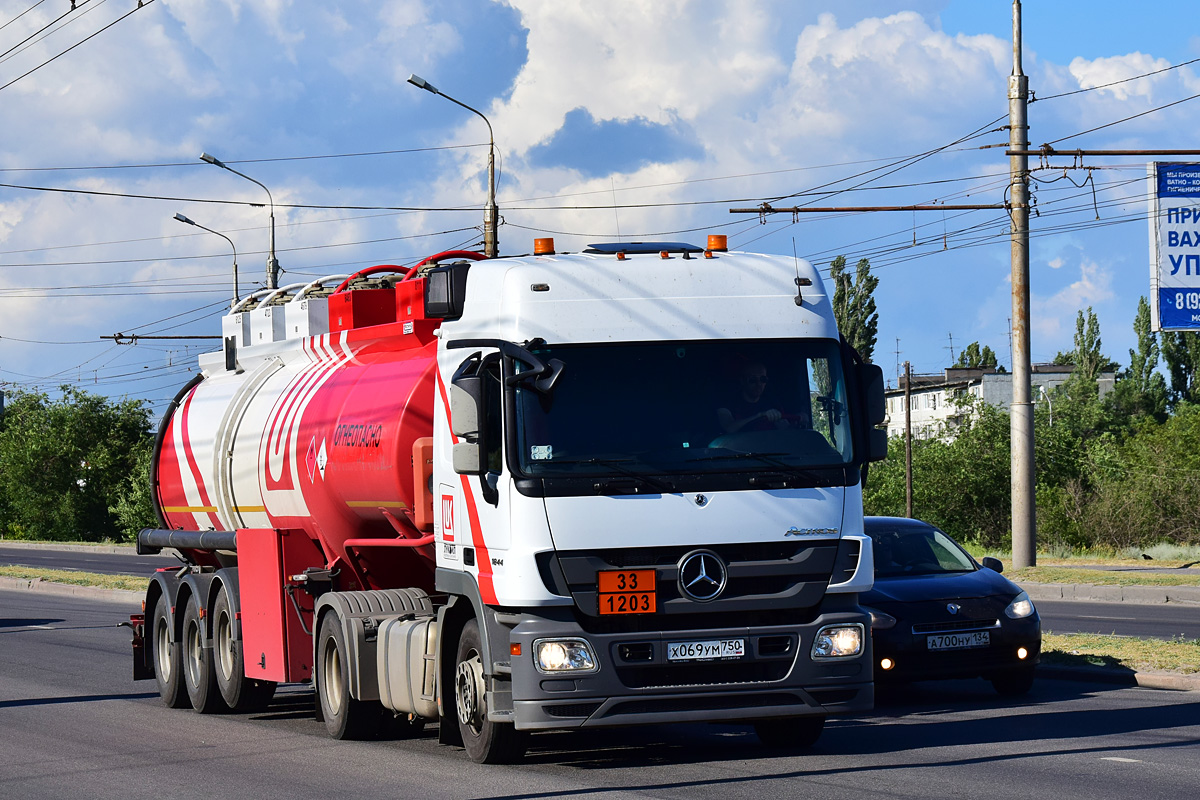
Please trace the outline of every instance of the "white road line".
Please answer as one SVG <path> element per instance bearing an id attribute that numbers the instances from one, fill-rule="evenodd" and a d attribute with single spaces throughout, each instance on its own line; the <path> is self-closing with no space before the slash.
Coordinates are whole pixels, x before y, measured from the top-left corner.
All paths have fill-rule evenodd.
<path id="1" fill-rule="evenodd" d="M 1127 758 L 1117 757 L 1102 757 L 1101 760 L 1105 760 L 1110 761 L 1124 763 L 1144 763 L 1140 760 Z"/>

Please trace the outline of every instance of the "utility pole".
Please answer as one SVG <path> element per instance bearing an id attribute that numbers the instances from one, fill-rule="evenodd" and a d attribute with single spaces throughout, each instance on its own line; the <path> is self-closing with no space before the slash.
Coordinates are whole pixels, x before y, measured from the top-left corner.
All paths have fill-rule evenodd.
<path id="1" fill-rule="evenodd" d="M 1029 314 L 1029 191 L 1028 156 L 1014 154 L 1010 156 L 1012 329 L 1012 399 L 1010 409 L 1011 455 L 1011 506 L 1013 566 L 1018 569 L 1036 564 L 1036 509 L 1034 499 L 1034 419 L 1031 392 L 1031 356 Z M 1010 151 L 1028 151 L 1028 78 L 1022 72 L 1021 0 L 1013 0 L 1013 68 L 1008 88 Z"/>
<path id="2" fill-rule="evenodd" d="M 911 410 L 911 369 L 910 362 L 904 361 L 904 392 L 905 414 L 905 465 L 906 487 L 906 516 L 911 519 L 913 515 L 912 447 Z"/>

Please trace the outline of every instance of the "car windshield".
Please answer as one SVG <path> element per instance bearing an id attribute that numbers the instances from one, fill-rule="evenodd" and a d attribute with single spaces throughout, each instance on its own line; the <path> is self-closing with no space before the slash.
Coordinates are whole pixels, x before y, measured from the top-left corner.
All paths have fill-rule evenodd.
<path id="1" fill-rule="evenodd" d="M 873 541 L 875 570 L 876 577 L 970 572 L 977 569 L 969 555 L 943 531 L 928 525 L 891 525 L 869 522 L 866 527 L 866 531 Z"/>
<path id="2" fill-rule="evenodd" d="M 544 361 L 559 359 L 565 366 L 551 392 L 540 392 L 523 383 L 516 388 L 516 454 L 521 471 L 529 476 L 546 477 L 690 474 L 724 472 L 796 471 L 813 468 L 843 468 L 853 461 L 850 418 L 838 344 L 831 340 L 797 339 L 789 340 L 735 340 L 544 346 L 530 350 Z"/>

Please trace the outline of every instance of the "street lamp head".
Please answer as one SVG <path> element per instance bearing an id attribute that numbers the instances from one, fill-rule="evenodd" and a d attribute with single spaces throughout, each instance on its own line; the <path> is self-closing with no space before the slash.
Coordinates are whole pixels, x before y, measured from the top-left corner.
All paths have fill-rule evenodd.
<path id="1" fill-rule="evenodd" d="M 174 219 L 187 224 L 195 226 L 197 223 L 187 217 L 181 213 L 177 213 L 174 215 Z"/>
<path id="2" fill-rule="evenodd" d="M 200 156 L 200 160 L 219 167 L 225 167 L 225 165 L 217 158 L 203 151 Z"/>
<path id="3" fill-rule="evenodd" d="M 419 88 L 430 92 L 434 94 L 440 94 L 440 92 L 431 84 L 415 74 L 410 74 L 409 78 L 407 79 L 409 83 Z"/>

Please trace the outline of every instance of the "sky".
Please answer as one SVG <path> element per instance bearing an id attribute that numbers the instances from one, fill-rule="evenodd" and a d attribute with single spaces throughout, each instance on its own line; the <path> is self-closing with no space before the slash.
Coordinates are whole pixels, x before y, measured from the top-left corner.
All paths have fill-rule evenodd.
<path id="1" fill-rule="evenodd" d="M 825 271 L 833 257 L 868 258 L 878 279 L 879 336 L 874 356 L 892 383 L 903 360 L 920 373 L 940 372 L 970 341 L 989 346 L 1010 365 L 1010 251 L 1004 210 L 749 215 L 729 211 L 761 204 L 835 206 L 1003 203 L 1007 195 L 1007 81 L 1013 64 L 1010 0 L 754 0 L 345 0 L 320 3 L 266 0 L 75 0 L 0 0 L 0 388 L 55 392 L 62 383 L 163 408 L 214 342 L 181 339 L 115 344 L 111 335 L 215 336 L 231 298 L 232 252 L 226 240 L 172 219 L 179 212 L 234 242 L 243 294 L 264 280 L 269 228 L 263 188 L 198 159 L 206 151 L 267 186 L 274 203 L 281 284 L 382 264 L 410 264 L 434 252 L 480 244 L 488 130 L 478 116 L 405 82 L 412 72 L 488 116 L 499 153 L 500 254 L 529 253 L 534 237 L 554 236 L 558 250 L 577 251 L 589 243 L 656 239 L 704 243 L 707 233 L 726 233 L 732 249 L 801 256 Z M 1030 141 L 1063 149 L 1167 149 L 1196 147 L 1200 99 L 1160 108 L 1200 93 L 1199 39 L 1172 4 L 1144 4 L 1133 13 L 1114 0 L 1025 0 L 1023 65 L 1036 100 L 1029 105 Z M 1127 366 L 1138 298 L 1149 293 L 1146 157 L 1089 157 L 1075 170 L 1071 159 L 1032 160 L 1036 211 L 1031 223 L 1031 349 L 1035 364 L 1071 349 L 1076 314 L 1091 306 L 1100 321 L 1104 354 Z"/>

